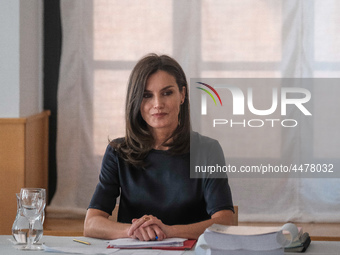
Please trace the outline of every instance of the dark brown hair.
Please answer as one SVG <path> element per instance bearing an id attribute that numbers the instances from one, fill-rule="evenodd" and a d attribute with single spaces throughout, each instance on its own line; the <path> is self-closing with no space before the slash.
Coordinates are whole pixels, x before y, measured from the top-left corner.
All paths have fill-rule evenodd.
<path id="1" fill-rule="evenodd" d="M 179 124 L 171 136 L 171 142 L 166 141 L 163 145 L 167 146 L 172 154 L 182 154 L 190 151 L 190 119 L 188 93 L 188 86 L 185 74 L 178 62 L 172 58 L 166 55 L 159 56 L 155 54 L 149 54 L 140 60 L 136 65 L 132 71 L 129 78 L 125 109 L 125 117 L 126 127 L 125 138 L 122 140 L 115 140 L 110 143 L 124 160 L 135 166 L 145 166 L 144 160 L 154 145 L 154 139 L 149 130 L 146 123 L 141 115 L 140 109 L 147 80 L 150 76 L 160 70 L 164 71 L 171 75 L 175 78 L 177 84 L 180 92 L 185 86 L 185 99 L 183 103 L 180 107 L 179 120 Z"/>

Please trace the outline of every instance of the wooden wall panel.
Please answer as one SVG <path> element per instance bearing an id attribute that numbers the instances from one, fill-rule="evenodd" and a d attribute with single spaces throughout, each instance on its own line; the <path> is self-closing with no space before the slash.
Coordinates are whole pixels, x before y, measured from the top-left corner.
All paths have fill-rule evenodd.
<path id="1" fill-rule="evenodd" d="M 41 113 L 27 118 L 4 118 L 0 119 L 0 202 L 1 206 L 0 211 L 0 234 L 11 234 L 11 228 L 15 218 L 17 209 L 15 193 L 20 192 L 21 187 L 41 187 L 47 189 L 48 181 L 48 123 L 49 111 L 45 111 Z"/>
<path id="2" fill-rule="evenodd" d="M 46 155 L 48 148 L 48 115 L 46 118 L 45 114 L 41 114 L 27 119 L 26 126 L 26 131 L 25 138 L 26 136 L 25 147 L 25 187 L 38 187 L 47 189 L 48 181 L 48 155 Z"/>

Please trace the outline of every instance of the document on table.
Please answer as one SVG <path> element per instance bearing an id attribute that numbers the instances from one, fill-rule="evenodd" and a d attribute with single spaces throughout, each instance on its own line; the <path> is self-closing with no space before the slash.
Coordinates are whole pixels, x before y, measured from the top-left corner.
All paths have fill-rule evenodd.
<path id="1" fill-rule="evenodd" d="M 77 247 L 72 246 L 66 247 L 68 246 L 62 247 L 51 247 L 44 245 L 43 245 L 45 253 L 46 252 L 51 252 L 64 253 L 83 254 L 108 254 L 112 254 L 118 251 L 120 249 L 107 249 L 106 246 L 107 246 L 103 241 L 103 245 L 93 245 Z"/>
<path id="2" fill-rule="evenodd" d="M 83 247 L 52 247 L 44 246 L 45 250 L 45 252 L 64 253 L 81 254 L 105 254 L 103 255 L 109 254 L 113 254 L 118 251 L 120 250 L 118 249 L 107 248 L 97 247 L 89 247 L 91 246 Z M 129 255 L 180 255 L 184 252 L 182 251 L 178 251 L 156 250 L 130 250 Z"/>
<path id="3" fill-rule="evenodd" d="M 142 248 L 163 247 L 178 247 L 183 246 L 183 243 L 188 239 L 178 238 L 167 238 L 161 241 L 141 241 L 136 239 L 128 238 L 119 238 L 121 239 L 117 239 L 109 241 L 108 246 L 114 248 Z"/>
<path id="4" fill-rule="evenodd" d="M 113 254 L 119 251 L 119 249 L 113 248 L 107 248 L 108 244 L 108 241 L 102 241 L 102 243 L 98 243 L 89 245 L 79 245 L 71 244 L 67 246 L 51 246 L 43 245 L 45 253 L 46 252 L 62 253 L 83 254 L 105 254 L 103 255 L 109 254 Z M 130 250 L 129 255 L 180 255 L 184 252 L 182 251 L 155 250 L 149 250 L 142 249 L 138 250 Z M 138 241 L 136 242 L 142 242 L 140 241 L 136 240 Z M 126 252 L 123 254 L 127 254 Z M 130 239 L 133 240 L 135 239 Z M 157 241 L 160 242 L 162 241 Z"/>
<path id="5" fill-rule="evenodd" d="M 179 255 L 183 254 L 184 251 L 178 251 L 160 250 L 130 250 L 130 251 L 129 255 Z"/>

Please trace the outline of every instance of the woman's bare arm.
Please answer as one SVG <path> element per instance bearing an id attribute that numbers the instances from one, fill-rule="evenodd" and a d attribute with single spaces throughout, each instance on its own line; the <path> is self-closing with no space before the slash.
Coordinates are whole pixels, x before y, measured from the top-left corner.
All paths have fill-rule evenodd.
<path id="1" fill-rule="evenodd" d="M 222 210 L 215 213 L 211 216 L 211 219 L 200 222 L 195 223 L 186 225 L 177 225 L 169 226 L 169 228 L 168 232 L 165 232 L 168 238 L 169 237 L 177 237 L 191 239 L 198 239 L 198 238 L 205 230 L 207 228 L 213 224 L 231 225 L 232 223 L 232 218 L 233 212 L 230 210 Z"/>
<path id="2" fill-rule="evenodd" d="M 95 209 L 88 209 L 86 215 L 84 225 L 84 236 L 90 237 L 110 240 L 112 239 L 129 237 L 127 233 L 129 228 L 131 227 L 131 224 L 120 223 L 109 220 L 109 214 L 103 211 Z"/>
<path id="3" fill-rule="evenodd" d="M 103 211 L 95 209 L 88 209 L 85 220 L 84 225 L 84 236 L 96 238 L 109 240 L 113 239 L 130 237 L 135 238 L 146 240 L 154 240 L 155 236 L 159 236 L 161 240 L 165 238 L 165 234 L 163 232 L 157 225 L 147 226 L 141 230 L 137 231 L 136 235 L 132 236 L 128 234 L 128 230 L 132 227 L 137 228 L 142 224 L 150 219 L 143 217 L 139 220 L 135 220 L 130 224 L 120 223 L 109 220 L 109 214 Z"/>

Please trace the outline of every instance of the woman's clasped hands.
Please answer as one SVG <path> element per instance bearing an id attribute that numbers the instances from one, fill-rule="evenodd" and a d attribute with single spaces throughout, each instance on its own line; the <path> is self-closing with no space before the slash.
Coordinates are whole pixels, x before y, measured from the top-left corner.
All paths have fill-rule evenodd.
<path id="1" fill-rule="evenodd" d="M 144 215 L 144 216 L 138 219 L 134 219 L 132 220 L 132 224 L 128 231 L 128 235 L 129 237 L 137 239 L 141 241 L 152 241 L 156 240 L 160 241 L 166 238 L 167 237 L 166 232 L 166 230 L 168 226 L 162 223 L 162 221 L 158 219 L 158 218 L 151 215 Z"/>

